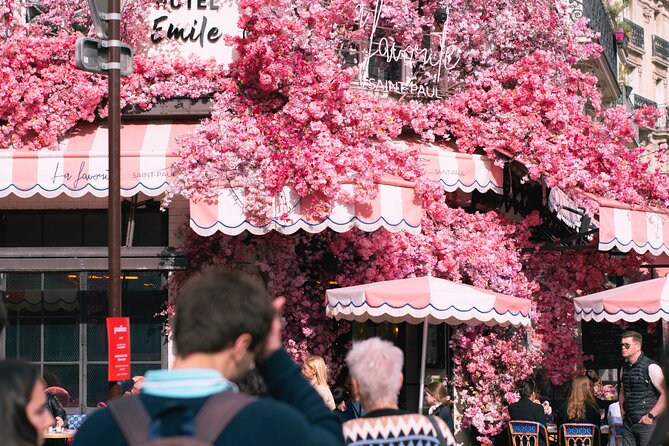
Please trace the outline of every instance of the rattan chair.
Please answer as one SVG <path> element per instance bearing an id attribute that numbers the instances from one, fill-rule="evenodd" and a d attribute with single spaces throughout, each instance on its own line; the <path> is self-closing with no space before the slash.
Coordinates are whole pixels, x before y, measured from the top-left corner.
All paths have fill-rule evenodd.
<path id="1" fill-rule="evenodd" d="M 548 434 L 545 426 L 541 423 L 528 421 L 510 421 L 508 426 L 509 438 L 509 442 L 511 446 L 538 446 L 541 444 L 540 439 L 543 438 L 545 442 L 548 438 Z"/>
<path id="2" fill-rule="evenodd" d="M 596 425 L 583 423 L 566 423 L 560 426 L 559 435 L 559 446 L 600 446 L 601 444 L 600 429 Z"/>
<path id="3" fill-rule="evenodd" d="M 615 441 L 615 445 L 618 446 L 622 446 L 623 444 L 623 424 L 619 423 L 615 423 L 610 426 L 609 435 L 611 436 L 609 437 L 614 439 Z"/>

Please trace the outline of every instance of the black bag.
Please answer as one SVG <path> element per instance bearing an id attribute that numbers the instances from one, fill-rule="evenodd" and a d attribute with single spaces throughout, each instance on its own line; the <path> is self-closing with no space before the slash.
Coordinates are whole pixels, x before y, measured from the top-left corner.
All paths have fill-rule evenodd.
<path id="1" fill-rule="evenodd" d="M 192 420 L 194 424 L 193 434 L 167 437 L 160 437 L 160 416 L 152 420 L 139 397 L 122 398 L 112 401 L 108 406 L 129 446 L 212 446 L 228 424 L 242 409 L 255 400 L 255 398 L 245 394 L 226 391 L 211 396 Z M 171 410 L 180 406 L 172 405 L 162 412 Z"/>

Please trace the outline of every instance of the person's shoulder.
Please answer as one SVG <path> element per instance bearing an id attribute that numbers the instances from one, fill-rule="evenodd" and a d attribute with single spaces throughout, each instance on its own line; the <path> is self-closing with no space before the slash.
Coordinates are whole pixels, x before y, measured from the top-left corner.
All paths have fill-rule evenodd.
<path id="1" fill-rule="evenodd" d="M 371 439 L 384 440 L 398 438 L 398 434 L 402 437 L 410 433 L 420 436 L 426 436 L 435 437 L 437 434 L 434 423 L 438 426 L 445 440 L 447 445 L 455 445 L 455 441 L 451 432 L 447 424 L 440 418 L 434 416 L 430 417 L 418 414 L 399 414 L 395 415 L 387 415 L 369 418 L 359 418 L 347 421 L 342 426 L 346 443 L 349 444 Z"/>
<path id="2" fill-rule="evenodd" d="M 88 416 L 83 424 L 78 429 L 74 439 L 73 446 L 82 446 L 98 444 L 110 445 L 123 444 L 110 441 L 115 436 L 111 434 L 115 432 L 120 432 L 118 427 L 109 409 L 107 408 L 102 408 L 97 410 Z"/>

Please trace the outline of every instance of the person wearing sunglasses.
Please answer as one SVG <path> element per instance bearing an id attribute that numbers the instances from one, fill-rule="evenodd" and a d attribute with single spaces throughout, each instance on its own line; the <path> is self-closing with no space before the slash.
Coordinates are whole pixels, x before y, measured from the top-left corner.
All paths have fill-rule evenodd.
<path id="1" fill-rule="evenodd" d="M 664 378 L 662 370 L 656 362 L 645 356 L 642 350 L 642 337 L 639 333 L 632 331 L 626 331 L 621 336 L 621 352 L 625 362 L 622 369 L 622 387 L 619 398 L 623 423 L 623 445 L 628 446 L 647 446 L 655 428 L 655 419 L 665 408 L 665 392 L 662 384 Z"/>

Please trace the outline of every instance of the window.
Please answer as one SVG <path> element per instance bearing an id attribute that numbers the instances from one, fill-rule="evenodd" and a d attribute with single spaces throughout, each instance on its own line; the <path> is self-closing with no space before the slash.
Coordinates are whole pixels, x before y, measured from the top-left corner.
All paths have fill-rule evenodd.
<path id="1" fill-rule="evenodd" d="M 65 405 L 75 412 L 84 411 L 107 399 L 107 341 L 105 320 L 107 313 L 107 273 L 97 272 L 79 273 L 8 273 L 3 276 L 3 292 L 10 318 L 5 337 L 6 358 L 20 358 L 39 366 L 48 386 L 63 387 L 71 396 Z M 165 273 L 143 271 L 139 272 L 125 272 L 122 285 L 122 315 L 130 317 L 131 329 L 132 375 L 142 375 L 148 370 L 161 368 L 165 342 L 162 333 L 162 321 L 154 316 L 162 307 L 167 298 Z"/>

